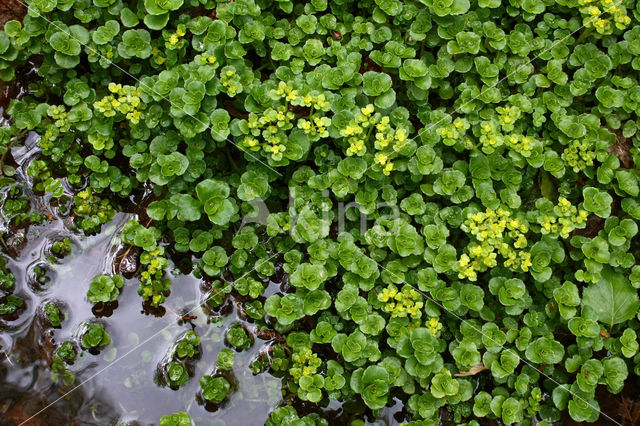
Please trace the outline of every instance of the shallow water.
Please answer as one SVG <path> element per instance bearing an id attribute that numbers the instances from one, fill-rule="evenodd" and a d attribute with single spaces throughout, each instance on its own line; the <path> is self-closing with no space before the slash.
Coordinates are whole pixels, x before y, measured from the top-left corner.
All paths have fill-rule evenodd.
<path id="1" fill-rule="evenodd" d="M 256 340 L 252 349 L 237 354 L 233 372 L 238 382 L 239 390 L 233 394 L 231 400 L 215 413 L 209 413 L 195 401 L 200 376 L 211 373 L 218 353 L 225 346 L 222 342 L 224 330 L 236 320 L 235 310 L 215 323 L 208 322 L 206 313 L 197 307 L 201 300 L 200 281 L 192 276 L 180 275 L 173 280 L 172 293 L 165 304 L 166 312 L 161 318 L 144 314 L 138 294 L 136 280 L 127 280 L 116 309 L 110 317 L 100 319 L 113 341 L 97 355 L 82 352 L 72 369 L 77 375 L 76 383 L 83 385 L 72 393 L 71 405 L 65 400 L 58 402 L 38 416 L 45 420 L 51 410 L 72 414 L 79 420 L 94 421 L 100 424 L 122 421 L 156 422 L 161 415 L 186 409 L 198 425 L 216 418 L 240 420 L 242 424 L 263 424 L 269 412 L 279 401 L 279 381 L 268 374 L 253 376 L 248 365 L 267 342 Z M 114 235 L 127 218 L 122 214 L 116 217 L 102 234 L 93 237 L 79 238 L 67 230 L 60 219 L 45 227 L 31 227 L 28 237 L 29 241 L 17 259 L 9 261 L 9 268 L 16 276 L 16 294 L 26 301 L 26 309 L 15 321 L 2 323 L 2 345 L 6 356 L 0 365 L 2 380 L 0 396 L 6 397 L 12 394 L 25 394 L 52 403 L 61 393 L 51 381 L 47 362 L 56 343 L 77 338 L 83 322 L 94 319 L 92 305 L 85 297 L 87 286 L 94 275 L 112 272 L 112 262 L 119 247 L 119 241 Z M 193 378 L 177 392 L 154 384 L 155 370 L 174 341 L 191 328 L 202 337 L 202 353 Z M 75 236 L 78 246 L 70 257 L 51 267 L 51 280 L 44 286 L 35 285 L 30 277 L 34 266 L 42 263 L 50 242 L 65 236 Z M 46 329 L 42 308 L 49 300 L 63 304 L 67 317 L 60 329 Z M 44 402 L 31 400 L 24 414 L 33 414 Z M 191 311 L 197 318 L 190 322 L 181 321 L 178 312 Z"/>
<path id="2" fill-rule="evenodd" d="M 3 358 L 0 362 L 0 411 L 2 424 L 49 424 L 74 423 L 87 424 L 138 423 L 145 424 L 156 423 L 162 415 L 186 410 L 197 424 L 210 424 L 216 419 L 239 424 L 263 424 L 269 413 L 281 400 L 280 380 L 268 374 L 253 375 L 249 366 L 261 350 L 266 350 L 271 342 L 257 339 L 249 350 L 237 353 L 233 373 L 237 389 L 215 413 L 208 412 L 195 398 L 199 389 L 198 378 L 213 371 L 218 354 L 223 347 L 224 331 L 236 321 L 250 330 L 254 326 L 238 317 L 234 303 L 229 304 L 232 308 L 224 317 L 212 318 L 199 306 L 204 299 L 201 280 L 189 275 L 172 276 L 172 293 L 164 304 L 165 314 L 155 316 L 145 312 L 137 290 L 138 282 L 136 278 L 127 280 L 112 315 L 97 319 L 86 296 L 89 283 L 96 274 L 113 274 L 115 257 L 123 247 L 118 237 L 120 229 L 132 215 L 120 213 L 97 235 L 88 237 L 73 231 L 69 226 L 71 219 L 51 206 L 48 199 L 30 194 L 32 207 L 53 219 L 46 226 L 32 225 L 26 230 L 13 230 L 7 241 L 18 246 L 16 255 L 9 259 L 8 268 L 16 277 L 15 294 L 25 301 L 25 307 L 14 320 L 0 320 L 0 342 Z M 54 349 L 65 340 L 78 341 L 83 324 L 89 320 L 102 322 L 113 341 L 95 356 L 84 350 L 70 369 L 76 374 L 75 387 L 64 389 L 51 381 L 49 364 Z M 155 380 L 156 371 L 173 343 L 187 331 L 193 329 L 202 339 L 202 350 L 193 375 L 187 384 L 175 391 L 157 384 Z M 29 135 L 24 148 L 13 149 L 13 155 L 19 166 L 17 176 L 28 184 L 24 171 L 35 154 L 36 135 Z M 48 262 L 52 242 L 68 237 L 73 241 L 72 254 L 53 263 Z M 59 329 L 50 328 L 42 310 L 49 301 L 61 306 L 66 318 Z M 49 281 L 42 285 L 35 279 L 35 267 L 45 270 Z M 196 318 L 183 322 L 182 315 L 187 312 Z M 14 240 L 23 237 L 27 240 L 22 246 Z"/>

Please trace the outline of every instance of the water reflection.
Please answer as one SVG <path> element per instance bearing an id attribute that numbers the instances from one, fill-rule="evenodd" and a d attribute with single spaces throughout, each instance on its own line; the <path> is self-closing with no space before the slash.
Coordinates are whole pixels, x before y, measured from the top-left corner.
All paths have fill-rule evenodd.
<path id="1" fill-rule="evenodd" d="M 172 293 L 165 303 L 166 313 L 161 316 L 145 315 L 137 289 L 137 280 L 127 280 L 118 301 L 118 306 L 110 316 L 100 318 L 113 341 L 96 355 L 81 350 L 75 363 L 68 368 L 76 374 L 75 390 L 66 395 L 69 389 L 53 382 L 50 377 L 51 356 L 56 347 L 66 340 L 79 341 L 80 330 L 86 321 L 95 320 L 93 305 L 86 298 L 86 291 L 93 276 L 100 274 L 112 274 L 115 257 L 121 247 L 116 235 L 130 215 L 120 214 L 97 235 L 86 237 L 74 234 L 61 218 L 45 226 L 32 226 L 27 233 L 27 242 L 15 259 L 10 259 L 8 267 L 16 276 L 16 294 L 25 300 L 26 308 L 16 320 L 0 322 L 0 344 L 4 353 L 0 366 L 0 424 L 19 424 L 51 403 L 56 402 L 28 424 L 156 424 L 162 415 L 177 411 L 187 411 L 197 424 L 264 424 L 269 412 L 280 402 L 280 380 L 268 374 L 252 375 L 249 365 L 268 342 L 256 338 L 251 349 L 236 354 L 233 374 L 238 388 L 213 414 L 196 401 L 200 376 L 213 373 L 218 353 L 222 350 L 225 330 L 237 321 L 252 331 L 252 324 L 244 322 L 237 314 L 235 302 L 230 304 L 233 308 L 215 322 L 210 321 L 206 312 L 198 306 L 202 299 L 201 281 L 190 275 L 179 275 L 173 279 Z M 176 339 L 192 328 L 202 338 L 202 352 L 189 382 L 176 391 L 156 383 L 154 371 Z M 52 242 L 68 236 L 76 243 L 72 254 L 53 263 L 46 262 Z M 44 305 L 53 302 L 63 308 L 66 317 L 59 329 L 52 329 L 43 315 Z M 181 318 L 184 312 L 191 312 L 187 322 Z"/>

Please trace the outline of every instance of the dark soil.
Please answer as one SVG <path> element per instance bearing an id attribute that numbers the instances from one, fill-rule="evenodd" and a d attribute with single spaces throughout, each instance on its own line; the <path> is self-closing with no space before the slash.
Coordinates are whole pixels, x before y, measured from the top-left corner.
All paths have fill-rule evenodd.
<path id="1" fill-rule="evenodd" d="M 25 4 L 20 0 L 0 0 L 0 29 L 3 29 L 6 22 L 10 20 L 21 20 L 26 14 L 27 9 Z"/>

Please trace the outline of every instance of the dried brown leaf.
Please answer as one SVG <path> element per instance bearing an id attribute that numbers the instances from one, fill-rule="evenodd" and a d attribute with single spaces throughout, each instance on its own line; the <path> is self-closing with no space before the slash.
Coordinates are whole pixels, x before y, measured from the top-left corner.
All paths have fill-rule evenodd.
<path id="1" fill-rule="evenodd" d="M 462 377 L 473 376 L 483 371 L 487 370 L 483 362 L 481 362 L 471 367 L 468 371 L 464 371 L 454 374 L 455 377 Z"/>
<path id="2" fill-rule="evenodd" d="M 606 151 L 614 154 L 627 169 L 631 167 L 633 163 L 633 157 L 630 151 L 632 146 L 622 135 L 620 132 L 615 132 L 616 136 L 616 143 Z"/>

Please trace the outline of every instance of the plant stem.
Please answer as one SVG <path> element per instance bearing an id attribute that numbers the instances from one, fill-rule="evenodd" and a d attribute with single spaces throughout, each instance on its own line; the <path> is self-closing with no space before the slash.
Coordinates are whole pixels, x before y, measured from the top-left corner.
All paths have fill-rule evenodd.
<path id="1" fill-rule="evenodd" d="M 9 251 L 8 247 L 5 242 L 4 238 L 2 234 L 0 234 L 0 242 L 4 248 L 6 253 L 10 252 Z M 1 268 L 5 271 L 6 273 L 6 269 L 5 268 Z"/>
<path id="2" fill-rule="evenodd" d="M 241 171 L 233 159 L 227 145 L 224 146 L 224 151 L 226 155 L 228 160 L 232 167 L 236 172 L 240 173 Z"/>
<path id="3" fill-rule="evenodd" d="M 579 44 L 593 32 L 593 30 L 592 28 L 588 28 L 582 32 L 576 41 L 575 45 Z"/>
<path id="4" fill-rule="evenodd" d="M 25 130 L 13 137 L 11 139 L 7 145 L 6 150 L 0 157 L 0 175 L 4 176 L 4 163 L 7 155 L 10 151 L 13 144 L 23 137 L 28 133 L 28 130 Z"/>

